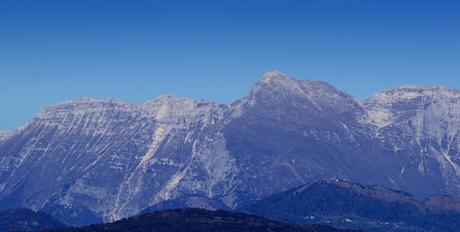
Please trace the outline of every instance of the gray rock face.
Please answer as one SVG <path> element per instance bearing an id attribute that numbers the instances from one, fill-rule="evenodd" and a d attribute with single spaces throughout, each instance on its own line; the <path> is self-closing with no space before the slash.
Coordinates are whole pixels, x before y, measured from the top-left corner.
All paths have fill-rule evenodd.
<path id="1" fill-rule="evenodd" d="M 455 195 L 459 194 L 460 178 L 459 180 L 460 168 L 459 139 L 458 135 L 460 130 L 460 91 L 444 87 L 425 87 L 403 86 L 403 87 L 382 92 L 363 102 L 369 113 L 372 123 L 376 125 L 375 136 L 381 139 L 385 147 L 393 150 L 392 154 L 400 160 L 405 160 L 399 167 L 403 182 L 395 182 L 394 187 L 402 189 L 409 189 L 413 192 L 432 193 L 447 193 Z"/>
<path id="2" fill-rule="evenodd" d="M 192 182 L 196 185 L 210 184 L 199 188 L 211 191 L 213 186 L 219 184 L 218 175 L 226 173 L 224 168 L 217 170 L 225 159 L 225 154 L 221 153 L 207 159 L 206 147 L 198 148 L 198 142 L 206 144 L 214 135 L 206 130 L 221 119 L 223 110 L 227 107 L 201 101 L 182 99 L 166 96 L 141 105 L 131 105 L 123 102 L 109 101 L 78 100 L 51 107 L 41 112 L 28 124 L 1 142 L 1 208 L 8 208 L 20 205 L 47 212 L 69 223 L 84 224 L 117 219 L 126 216 L 136 214 L 139 210 L 159 201 L 171 198 L 172 190 L 179 187 L 177 183 L 186 181 L 185 175 L 198 169 L 202 183 Z M 218 151 L 220 143 L 216 142 L 210 149 Z M 210 174 L 201 171 L 205 167 L 209 167 Z"/>
<path id="3" fill-rule="evenodd" d="M 361 102 L 323 82 L 296 80 L 274 70 L 268 73 L 256 84 L 248 95 L 230 105 L 221 105 L 210 102 L 163 96 L 146 103 L 137 105 L 113 100 L 103 101 L 79 99 L 46 108 L 26 125 L 14 131 L 0 134 L 0 209 L 23 206 L 49 213 L 65 223 L 78 225 L 104 221 L 111 221 L 136 214 L 143 209 L 161 202 L 192 195 L 205 197 L 222 203 L 231 208 L 254 201 L 270 194 L 320 179 L 339 178 L 391 187 L 418 194 L 460 194 L 459 143 L 457 134 L 460 127 L 460 92 L 442 87 L 432 88 L 404 87 L 383 92 L 365 101 Z"/>

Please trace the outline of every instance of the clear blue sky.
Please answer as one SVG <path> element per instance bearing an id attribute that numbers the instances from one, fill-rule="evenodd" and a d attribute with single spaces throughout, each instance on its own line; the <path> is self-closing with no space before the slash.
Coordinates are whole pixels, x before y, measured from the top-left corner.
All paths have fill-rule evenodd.
<path id="1" fill-rule="evenodd" d="M 0 130 L 13 129 L 28 121 L 41 107 L 77 97 L 86 96 L 97 99 L 116 98 L 139 103 L 165 93 L 173 93 L 179 96 L 206 99 L 222 103 L 229 103 L 243 96 L 266 70 L 277 69 L 297 78 L 324 80 L 362 100 L 378 91 L 408 83 L 420 85 L 446 85 L 460 89 L 460 4 L 455 1 L 415 1 L 367 0 L 313 1 L 227 0 L 211 1 L 71 0 L 29 0 L 0 0 Z"/>

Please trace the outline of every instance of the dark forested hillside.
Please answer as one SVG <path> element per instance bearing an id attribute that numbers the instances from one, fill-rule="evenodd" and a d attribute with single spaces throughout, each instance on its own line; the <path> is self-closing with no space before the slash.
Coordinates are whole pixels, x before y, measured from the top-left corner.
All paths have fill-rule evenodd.
<path id="1" fill-rule="evenodd" d="M 31 232 L 40 231 L 45 229 L 49 229 L 62 228 L 66 226 L 48 215 L 40 212 L 35 212 L 31 210 L 27 209 L 15 209 L 11 210 L 0 212 L 0 231 L 33 231 Z"/>
<path id="2" fill-rule="evenodd" d="M 219 231 L 224 232 L 229 231 L 237 231 L 241 232 L 245 231 L 256 232 L 260 231 L 299 232 L 338 232 L 344 230 L 338 230 L 327 226 L 313 225 L 289 225 L 269 220 L 262 217 L 226 211 L 211 211 L 200 209 L 174 209 L 176 210 L 162 211 L 144 214 L 112 223 L 99 225 L 95 225 L 79 228 L 70 228 L 59 230 L 55 230 L 55 232 L 148 232 L 156 231 L 161 232 L 177 232 L 181 231 L 190 232 L 212 232 Z"/>
<path id="3" fill-rule="evenodd" d="M 445 196 L 419 197 L 403 192 L 373 185 L 373 186 L 343 181 L 324 182 L 324 181 L 303 186 L 265 198 L 255 204 L 241 209 L 242 211 L 289 223 L 312 223 L 327 224 L 339 228 L 357 228 L 369 231 L 406 231 L 455 232 L 460 231 L 460 199 Z"/>

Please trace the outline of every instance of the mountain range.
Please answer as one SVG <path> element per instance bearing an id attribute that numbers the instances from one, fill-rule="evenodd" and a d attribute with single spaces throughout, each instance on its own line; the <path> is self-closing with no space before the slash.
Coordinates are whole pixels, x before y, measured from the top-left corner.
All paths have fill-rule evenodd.
<path id="1" fill-rule="evenodd" d="M 141 104 L 132 104 L 117 100 L 77 99 L 45 108 L 26 124 L 16 130 L 0 133 L 0 209 L 26 207 L 47 213 L 69 225 L 85 225 L 93 223 L 109 222 L 134 215 L 150 207 L 158 206 L 174 199 L 196 199 L 184 200 L 192 208 L 196 202 L 219 208 L 235 209 L 276 193 L 319 180 L 343 179 L 368 184 L 376 184 L 424 196 L 445 194 L 460 196 L 459 138 L 460 122 L 460 91 L 445 87 L 427 87 L 405 86 L 381 92 L 362 102 L 322 81 L 297 80 L 277 71 L 269 71 L 258 81 L 247 95 L 229 105 L 165 95 Z"/>

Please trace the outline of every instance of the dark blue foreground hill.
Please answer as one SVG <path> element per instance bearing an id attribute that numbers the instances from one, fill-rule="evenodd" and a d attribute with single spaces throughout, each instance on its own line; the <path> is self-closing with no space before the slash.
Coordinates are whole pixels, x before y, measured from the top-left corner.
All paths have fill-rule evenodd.
<path id="1" fill-rule="evenodd" d="M 191 232 L 213 232 L 217 231 L 224 232 L 236 231 L 241 232 L 245 231 L 256 232 L 260 231 L 299 232 L 336 232 L 343 231 L 326 226 L 316 225 L 290 225 L 270 220 L 257 216 L 225 211 L 212 211 L 200 209 L 195 209 L 189 208 L 187 209 L 178 209 L 148 213 L 122 220 L 112 223 L 88 226 L 80 228 L 69 228 L 53 231 L 56 232 L 141 232 L 151 232 L 155 231 L 162 232 L 176 232 L 180 231 Z"/>
<path id="2" fill-rule="evenodd" d="M 48 215 L 40 212 L 35 212 L 29 209 L 15 209 L 2 212 L 0 212 L 0 231 L 4 232 L 7 231 L 40 231 L 48 229 L 62 228 L 66 226 Z"/>
<path id="3" fill-rule="evenodd" d="M 460 232 L 460 199 L 445 196 L 419 197 L 403 192 L 373 185 L 363 185 L 356 183 L 341 181 L 326 182 L 322 181 L 283 192 L 261 200 L 253 205 L 241 208 L 242 211 L 289 223 L 327 224 L 337 228 L 360 229 L 370 231 L 427 232 Z"/>
<path id="4" fill-rule="evenodd" d="M 230 208 L 218 201 L 209 198 L 190 195 L 192 196 L 187 196 L 161 202 L 152 206 L 146 208 L 141 211 L 141 215 L 143 213 L 175 209 L 188 208 L 197 208 L 209 210 L 231 210 Z"/>

